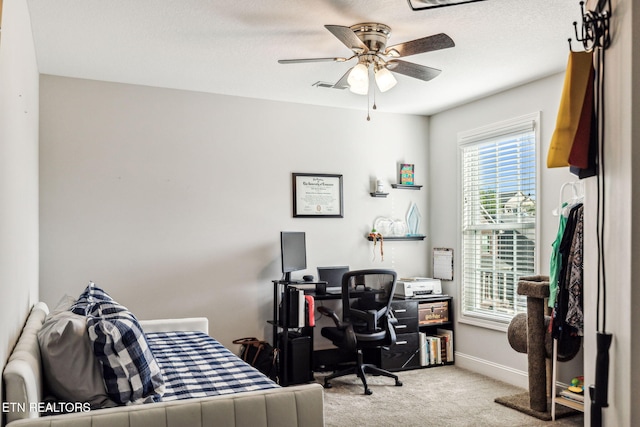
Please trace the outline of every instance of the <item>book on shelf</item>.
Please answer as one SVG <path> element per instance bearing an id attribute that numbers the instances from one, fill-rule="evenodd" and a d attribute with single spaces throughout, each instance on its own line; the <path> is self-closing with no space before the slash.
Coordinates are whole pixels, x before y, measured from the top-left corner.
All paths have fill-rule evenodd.
<path id="1" fill-rule="evenodd" d="M 442 363 L 441 361 L 440 340 L 437 336 L 427 336 L 426 339 L 429 350 L 429 365 L 434 365 Z"/>
<path id="2" fill-rule="evenodd" d="M 437 328 L 436 332 L 438 336 L 444 337 L 445 343 L 446 362 L 454 362 L 453 339 L 453 332 L 454 331 L 442 328 Z"/>
<path id="3" fill-rule="evenodd" d="M 422 366 L 440 365 L 449 362 L 453 362 L 453 331 L 445 329 L 437 329 L 436 334 L 434 335 L 428 335 L 424 332 L 419 332 L 420 364 Z"/>
<path id="4" fill-rule="evenodd" d="M 285 313 L 287 321 L 285 325 L 281 320 L 281 324 L 283 327 L 296 328 L 306 326 L 307 318 L 306 300 L 303 290 L 292 287 L 287 289 L 288 295 L 288 302 L 287 307 L 281 307 L 281 310 L 286 310 L 286 313 L 281 311 L 281 318 L 283 321 Z"/>
<path id="5" fill-rule="evenodd" d="M 429 348 L 427 344 L 426 336 L 426 332 L 419 332 L 420 359 L 420 366 L 428 366 L 429 364 Z"/>
<path id="6" fill-rule="evenodd" d="M 314 315 L 315 311 L 315 306 L 314 297 L 309 295 L 305 295 L 304 297 L 306 301 L 306 326 L 313 327 L 315 326 L 315 319 Z"/>
<path id="7" fill-rule="evenodd" d="M 306 309 L 306 301 L 304 291 L 299 289 L 297 292 L 298 314 L 297 327 L 304 327 L 306 324 L 306 318 L 307 314 Z"/>
<path id="8" fill-rule="evenodd" d="M 559 394 L 560 396 L 580 403 L 584 403 L 584 393 L 580 394 L 581 393 L 575 393 L 565 389 L 566 390 L 562 390 Z"/>
<path id="9" fill-rule="evenodd" d="M 434 343 L 431 336 L 427 335 L 426 338 L 426 346 L 428 349 L 428 353 L 427 366 L 429 366 L 435 364 L 435 360 Z"/>
<path id="10" fill-rule="evenodd" d="M 449 360 L 447 359 L 446 342 L 446 336 L 442 335 L 437 335 L 438 341 L 440 345 L 440 358 L 439 363 L 445 363 Z"/>

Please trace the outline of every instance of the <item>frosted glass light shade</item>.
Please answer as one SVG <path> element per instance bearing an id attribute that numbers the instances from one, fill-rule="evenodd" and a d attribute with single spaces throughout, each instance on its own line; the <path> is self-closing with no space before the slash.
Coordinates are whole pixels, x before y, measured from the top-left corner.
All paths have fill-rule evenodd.
<path id="1" fill-rule="evenodd" d="M 393 75 L 388 69 L 384 68 L 379 68 L 375 73 L 375 77 L 376 83 L 381 92 L 385 92 L 394 87 L 397 83 L 397 81 Z"/>
<path id="2" fill-rule="evenodd" d="M 349 74 L 347 81 L 350 87 L 350 91 L 354 93 L 362 95 L 367 95 L 369 83 L 368 68 L 365 64 L 359 63 L 352 70 Z"/>

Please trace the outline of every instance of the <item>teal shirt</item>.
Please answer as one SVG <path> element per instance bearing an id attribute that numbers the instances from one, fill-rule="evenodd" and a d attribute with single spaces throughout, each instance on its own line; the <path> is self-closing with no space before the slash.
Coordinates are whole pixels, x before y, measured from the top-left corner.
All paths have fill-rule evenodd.
<path id="1" fill-rule="evenodd" d="M 552 308 L 555 306 L 556 299 L 558 291 L 558 286 L 562 260 L 559 252 L 559 248 L 562 241 L 567 222 L 567 218 L 561 214 L 557 235 L 555 240 L 552 244 L 552 250 L 550 262 L 550 272 L 549 287 L 550 293 L 548 301 L 548 306 Z"/>

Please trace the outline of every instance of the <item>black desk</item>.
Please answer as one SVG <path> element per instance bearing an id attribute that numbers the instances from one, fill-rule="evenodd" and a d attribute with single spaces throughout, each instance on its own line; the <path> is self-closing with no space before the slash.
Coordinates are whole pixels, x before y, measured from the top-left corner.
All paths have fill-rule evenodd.
<path id="1" fill-rule="evenodd" d="M 315 300 L 334 300 L 342 298 L 342 292 L 333 292 L 329 293 L 329 292 L 322 294 L 316 294 L 316 291 L 312 289 L 308 290 L 304 290 L 305 295 L 313 296 Z M 374 290 L 362 290 L 358 291 L 354 291 L 350 292 L 350 298 L 359 298 L 368 293 L 376 294 L 377 293 L 381 293 L 384 291 Z"/>
<path id="2" fill-rule="evenodd" d="M 304 292 L 306 296 L 307 295 L 313 296 L 315 300 L 334 300 L 341 299 L 343 294 L 334 292 L 331 293 L 317 294 L 315 290 L 305 290 Z"/>

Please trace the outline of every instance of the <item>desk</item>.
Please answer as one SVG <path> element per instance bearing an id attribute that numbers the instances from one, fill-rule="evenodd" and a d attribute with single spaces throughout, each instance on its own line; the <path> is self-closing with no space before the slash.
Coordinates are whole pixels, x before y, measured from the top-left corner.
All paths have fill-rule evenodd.
<path id="1" fill-rule="evenodd" d="M 315 300 L 338 300 L 342 297 L 341 293 L 332 293 L 316 294 L 316 290 L 304 290 L 305 295 L 313 296 Z"/>
<path id="2" fill-rule="evenodd" d="M 364 360 L 391 371 L 453 363 L 453 338 L 450 343 L 450 356 L 440 362 L 421 362 L 419 351 L 420 346 L 419 333 L 430 335 L 441 334 L 440 328 L 453 332 L 453 316 L 452 297 L 445 295 L 423 299 L 411 299 L 393 298 L 392 309 L 400 323 L 395 327 L 398 339 L 397 343 L 387 349 L 368 351 Z M 268 322 L 272 324 L 274 346 L 280 350 L 280 385 L 290 385 L 313 380 L 313 371 L 332 371 L 341 364 L 354 361 L 353 355 L 336 348 L 314 350 L 314 327 L 282 327 L 288 324 L 285 311 L 281 314 L 279 310 L 280 302 L 287 306 L 289 295 L 284 290 L 316 284 L 312 282 L 286 282 L 274 280 L 274 297 L 273 320 Z M 419 318 L 423 305 L 427 306 L 446 301 L 446 318 L 427 320 Z M 313 296 L 316 301 L 342 300 L 342 294 L 335 293 L 316 294 L 315 288 L 304 289 L 304 295 Z M 350 294 L 353 298 L 369 291 L 358 291 Z"/>
<path id="3" fill-rule="evenodd" d="M 273 345 L 280 351 L 280 364 L 279 368 L 280 385 L 284 386 L 306 382 L 313 379 L 313 371 L 333 369 L 338 364 L 352 361 L 354 355 L 348 355 L 336 348 L 314 351 L 314 327 L 290 327 L 288 310 L 280 310 L 280 307 L 290 307 L 290 290 L 297 288 L 303 290 L 305 295 L 312 296 L 317 301 L 342 300 L 342 293 L 335 293 L 315 294 L 315 282 L 306 282 L 302 281 L 288 282 L 274 279 L 273 310 L 273 319 L 267 322 L 272 325 L 273 333 Z M 362 290 L 351 293 L 352 297 L 358 297 L 366 293 L 375 293 L 375 291 Z M 312 288 L 302 289 L 306 286 L 314 287 Z"/>
<path id="4" fill-rule="evenodd" d="M 334 293 L 316 294 L 315 290 L 304 290 L 305 295 L 313 296 L 315 300 L 338 300 L 342 299 L 342 293 Z M 350 293 L 351 298 L 358 298 L 368 293 L 380 293 L 377 291 L 364 290 L 366 291 L 354 291 Z"/>
<path id="5" fill-rule="evenodd" d="M 397 339 L 395 344 L 387 348 L 377 349 L 368 349 L 364 352 L 365 362 L 370 363 L 390 371 L 398 371 L 419 368 L 445 365 L 454 363 L 453 328 L 453 298 L 447 295 L 441 295 L 420 299 L 393 298 L 391 308 L 399 323 L 394 326 Z M 313 351 L 313 371 L 332 370 L 335 366 L 353 359 L 337 349 L 328 349 Z M 448 334 L 440 349 L 440 357 L 435 360 L 422 360 L 420 335 L 427 337 L 436 336 L 440 337 Z M 433 307 L 436 311 L 425 317 L 425 311 Z M 439 312 L 438 307 L 446 302 L 445 312 Z"/>

